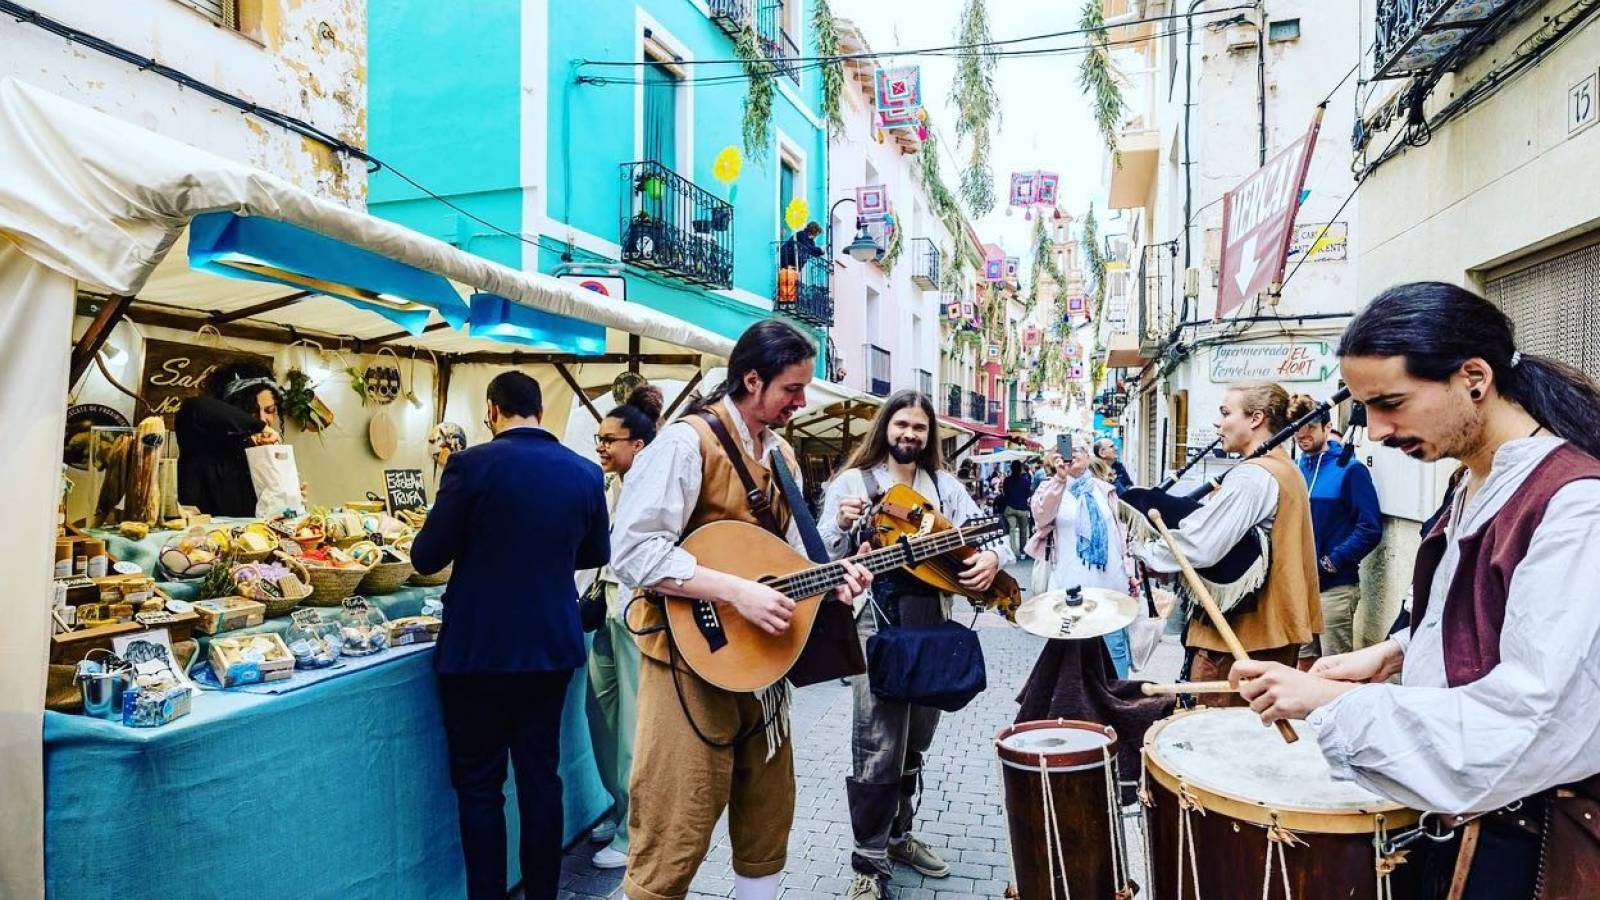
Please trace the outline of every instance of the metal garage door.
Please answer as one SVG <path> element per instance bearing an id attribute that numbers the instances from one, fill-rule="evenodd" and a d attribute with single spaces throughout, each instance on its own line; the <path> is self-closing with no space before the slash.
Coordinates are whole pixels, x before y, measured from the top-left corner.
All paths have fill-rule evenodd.
<path id="1" fill-rule="evenodd" d="M 1569 247 L 1491 273 L 1486 285 L 1488 298 L 1506 312 L 1515 325 L 1515 341 L 1520 350 L 1554 358 L 1580 369 L 1592 379 L 1600 381 L 1600 309 L 1595 308 L 1600 296 L 1600 234 L 1586 238 L 1587 246 Z"/>

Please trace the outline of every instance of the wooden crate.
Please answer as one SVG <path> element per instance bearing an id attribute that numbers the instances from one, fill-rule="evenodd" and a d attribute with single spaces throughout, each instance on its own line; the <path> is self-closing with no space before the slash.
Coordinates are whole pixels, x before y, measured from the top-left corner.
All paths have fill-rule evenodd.
<path id="1" fill-rule="evenodd" d="M 213 635 L 262 624 L 265 619 L 266 605 L 258 601 L 239 596 L 228 596 L 193 602 L 193 609 L 199 620 L 195 627 L 204 633 Z"/>
<path id="2" fill-rule="evenodd" d="M 221 637 L 212 640 L 209 647 L 209 657 L 218 680 L 225 686 L 282 680 L 290 677 L 294 670 L 294 659 L 280 635 L 272 633 L 233 637 Z M 275 645 L 276 651 L 271 658 L 257 664 L 242 663 L 236 656 L 236 645 L 242 645 L 258 639 L 264 639 Z"/>
<path id="3" fill-rule="evenodd" d="M 192 613 L 169 614 L 173 621 L 150 626 L 135 622 L 112 624 L 53 635 L 51 641 L 50 662 L 59 665 L 74 665 L 85 657 L 90 650 L 97 648 L 112 650 L 111 639 L 116 636 L 160 628 L 168 629 L 173 644 L 192 639 L 199 617 Z"/>

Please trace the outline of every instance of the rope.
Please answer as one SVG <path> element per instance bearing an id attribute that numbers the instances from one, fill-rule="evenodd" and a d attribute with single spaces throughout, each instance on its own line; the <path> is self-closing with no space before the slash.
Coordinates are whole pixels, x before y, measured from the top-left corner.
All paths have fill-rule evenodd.
<path id="1" fill-rule="evenodd" d="M 1153 872 L 1156 864 L 1151 852 L 1150 831 L 1148 824 L 1149 813 L 1144 811 L 1154 808 L 1153 798 L 1148 789 L 1145 752 L 1141 748 L 1140 759 L 1140 770 L 1137 794 L 1142 814 L 1138 817 L 1147 876 L 1153 888 L 1154 882 Z"/>
<path id="2" fill-rule="evenodd" d="M 1267 845 L 1262 900 L 1269 900 L 1271 891 L 1275 854 L 1284 887 L 1284 900 L 1294 900 L 1290 883 L 1285 847 L 1291 845 L 1305 846 L 1305 842 L 1279 824 L 1275 811 L 1272 815 L 1272 823 L 1266 830 Z"/>
<path id="3" fill-rule="evenodd" d="M 1177 891 L 1177 900 L 1183 900 L 1184 893 L 1183 878 L 1185 855 L 1187 849 L 1195 900 L 1201 900 L 1197 859 L 1190 814 L 1197 809 L 1201 815 L 1205 815 L 1205 810 L 1198 803 L 1190 792 L 1186 783 L 1180 780 L 1178 790 L 1178 799 L 1180 814 L 1178 842 Z"/>
<path id="4" fill-rule="evenodd" d="M 1374 850 L 1375 896 L 1376 900 L 1393 900 L 1393 890 L 1390 875 L 1398 865 L 1404 862 L 1404 853 L 1400 851 L 1386 855 L 1382 848 L 1388 844 L 1388 837 L 1385 818 L 1382 814 L 1377 814 L 1374 819 L 1375 829 L 1373 842 Z"/>
<path id="5" fill-rule="evenodd" d="M 1042 783 L 1041 798 L 1042 805 L 1051 900 L 1056 900 L 1055 883 L 1059 874 L 1065 896 L 1061 900 L 1071 900 L 1070 885 L 1066 877 L 1066 866 L 1064 853 L 1053 801 L 1053 791 L 1051 787 L 1045 756 L 1041 754 L 1039 758 L 1039 771 Z"/>
<path id="6" fill-rule="evenodd" d="M 1102 746 L 1106 791 L 1106 806 L 1109 836 L 1111 845 L 1113 882 L 1118 897 L 1130 897 L 1128 865 L 1119 806 L 1116 801 L 1118 786 L 1116 759 L 1111 755 L 1108 744 Z"/>

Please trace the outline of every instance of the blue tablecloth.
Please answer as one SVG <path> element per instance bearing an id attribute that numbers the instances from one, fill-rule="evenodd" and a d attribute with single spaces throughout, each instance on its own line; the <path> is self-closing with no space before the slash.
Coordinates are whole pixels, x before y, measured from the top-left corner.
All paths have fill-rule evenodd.
<path id="1" fill-rule="evenodd" d="M 136 729 L 79 715 L 44 713 L 46 892 L 54 900 L 229 898 L 301 900 L 305 898 L 451 898 L 465 895 L 454 793 L 450 785 L 431 652 L 411 654 L 294 692 L 272 696 L 220 691 L 198 692 L 190 715 L 158 729 Z M 566 842 L 572 843 L 609 811 L 611 800 L 599 780 L 586 718 L 587 676 L 580 668 L 569 687 L 562 725 L 562 774 Z M 397 609 L 391 616 L 411 614 L 434 589 L 405 589 L 381 600 Z M 515 809 L 508 804 L 510 881 L 518 880 Z M 287 617 L 268 621 L 267 630 L 287 626 Z"/>

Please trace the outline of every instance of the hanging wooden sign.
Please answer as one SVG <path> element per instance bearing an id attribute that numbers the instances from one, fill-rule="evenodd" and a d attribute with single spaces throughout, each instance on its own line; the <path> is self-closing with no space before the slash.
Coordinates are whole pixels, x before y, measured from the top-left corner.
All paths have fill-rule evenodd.
<path id="1" fill-rule="evenodd" d="M 273 359 L 266 355 L 217 347 L 152 339 L 146 339 L 144 351 L 144 364 L 139 389 L 140 396 L 156 416 L 160 415 L 171 429 L 176 413 L 184 400 L 203 393 L 205 380 L 216 370 L 224 366 L 241 362 L 252 362 L 272 371 Z"/>

